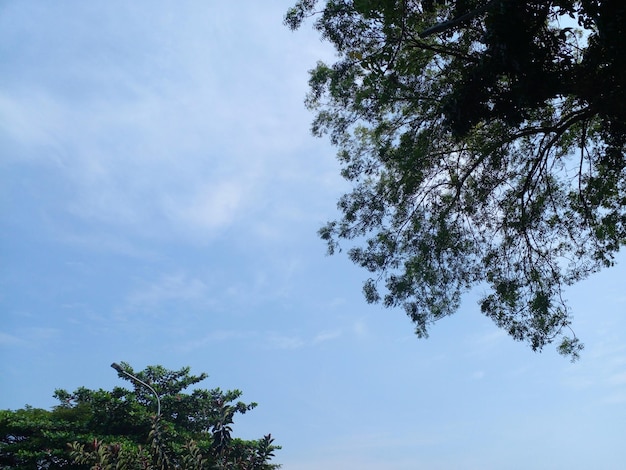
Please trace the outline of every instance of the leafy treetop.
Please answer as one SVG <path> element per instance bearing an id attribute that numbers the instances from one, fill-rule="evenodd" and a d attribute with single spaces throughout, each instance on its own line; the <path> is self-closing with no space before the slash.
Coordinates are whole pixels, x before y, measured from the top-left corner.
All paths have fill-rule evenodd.
<path id="1" fill-rule="evenodd" d="M 342 216 L 319 230 L 332 254 L 343 240 L 355 240 L 348 257 L 372 273 L 363 288 L 368 301 L 403 307 L 415 325 L 417 336 L 427 336 L 430 324 L 457 311 L 462 294 L 477 285 L 487 290 L 480 301 L 480 310 L 515 339 L 526 342 L 536 351 L 560 337 L 559 351 L 575 360 L 582 346 L 571 330 L 571 313 L 563 297 L 564 288 L 613 263 L 615 253 L 626 243 L 626 60 L 625 47 L 626 2 L 619 0 L 326 0 L 300 0 L 286 15 L 286 24 L 294 30 L 310 17 L 323 38 L 333 44 L 338 54 L 334 64 L 319 63 L 311 72 L 307 105 L 317 113 L 311 129 L 316 136 L 327 134 L 337 148 L 343 175 L 354 187 L 337 202 Z"/>
<path id="2" fill-rule="evenodd" d="M 54 396 L 61 402 L 50 411 L 28 407 L 16 411 L 0 410 L 0 470 L 63 469 L 184 469 L 193 470 L 216 469 L 266 470 L 279 468 L 270 462 L 278 448 L 269 434 L 258 440 L 243 440 L 232 436 L 234 416 L 252 410 L 257 404 L 238 401 L 242 393 L 238 390 L 231 391 L 195 389 L 187 394 L 185 390 L 205 379 L 207 374 L 191 375 L 188 366 L 174 372 L 159 366 L 152 366 L 135 373 L 129 364 L 122 363 L 122 369 L 153 387 L 161 401 L 161 416 L 156 415 L 156 397 L 145 387 L 121 372 L 120 377 L 131 382 L 131 389 L 116 387 L 111 391 L 89 389 L 82 387 L 71 393 L 61 389 L 56 390 Z"/>

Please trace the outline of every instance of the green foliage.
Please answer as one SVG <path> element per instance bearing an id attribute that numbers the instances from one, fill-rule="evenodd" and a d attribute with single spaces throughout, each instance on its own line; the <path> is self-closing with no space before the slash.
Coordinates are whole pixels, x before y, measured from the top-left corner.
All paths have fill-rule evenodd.
<path id="1" fill-rule="evenodd" d="M 268 470 L 279 466 L 270 463 L 277 448 L 269 434 L 258 440 L 243 440 L 232 436 L 232 426 L 236 415 L 252 410 L 257 404 L 238 401 L 242 394 L 239 390 L 230 391 L 195 389 L 186 394 L 185 390 L 205 379 L 207 374 L 189 375 L 189 368 L 171 371 L 159 366 L 150 366 L 136 374 L 128 364 L 122 362 L 122 370 L 149 384 L 158 394 L 162 405 L 160 417 L 156 415 L 156 397 L 145 387 L 124 373 L 119 377 L 132 383 L 132 389 L 117 387 L 110 391 L 80 388 L 72 393 L 59 389 L 54 392 L 59 404 L 50 411 L 27 407 L 16 411 L 0 410 L 0 469 L 90 469 L 143 470 L 184 469 L 194 470 L 215 469 Z"/>
<path id="2" fill-rule="evenodd" d="M 50 411 L 28 407 L 16 411 L 4 410 L 0 411 L 0 469 L 30 470 L 37 469 L 52 469 L 63 468 L 72 469 L 84 468 L 70 464 L 69 457 L 66 449 L 67 443 L 79 436 L 88 435 L 86 428 L 86 423 L 89 418 L 84 408 L 78 407 L 71 410 L 63 409 L 61 413 L 56 410 Z"/>
<path id="3" fill-rule="evenodd" d="M 491 0 L 424 1 L 412 0 L 301 0 L 287 12 L 286 24 L 294 30 L 310 17 L 323 38 L 333 44 L 338 54 L 335 64 L 318 63 L 311 73 L 307 106 L 317 113 L 311 129 L 316 136 L 327 135 L 338 149 L 343 175 L 354 187 L 337 202 L 342 217 L 329 223 L 318 232 L 333 254 L 344 240 L 355 240 L 347 255 L 371 274 L 364 287 L 366 299 L 389 307 L 402 306 L 415 323 L 418 336 L 427 336 L 430 324 L 457 311 L 463 293 L 478 285 L 488 290 L 480 302 L 481 311 L 512 336 L 538 350 L 560 337 L 559 351 L 575 360 L 582 347 L 576 337 L 567 337 L 572 318 L 561 291 L 566 287 L 613 263 L 614 255 L 626 242 L 626 58 L 622 45 L 626 43 L 626 1 L 564 0 L 541 1 Z"/>

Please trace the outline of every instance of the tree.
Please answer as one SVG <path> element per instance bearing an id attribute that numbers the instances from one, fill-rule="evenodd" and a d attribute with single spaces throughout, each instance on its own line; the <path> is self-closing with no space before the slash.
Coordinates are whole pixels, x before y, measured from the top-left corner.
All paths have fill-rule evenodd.
<path id="1" fill-rule="evenodd" d="M 69 469 L 182 469 L 193 470 L 216 469 L 269 470 L 279 467 L 270 462 L 278 448 L 269 434 L 258 440 L 243 440 L 232 436 L 232 425 L 236 414 L 252 410 L 257 403 L 246 404 L 238 400 L 242 393 L 238 390 L 231 391 L 195 389 L 189 393 L 183 393 L 186 389 L 205 379 L 207 375 L 189 375 L 190 368 L 171 371 L 159 366 L 151 366 L 136 374 L 128 364 L 122 363 L 120 377 L 131 382 L 132 389 L 117 387 L 110 391 L 81 388 L 72 393 L 59 389 L 53 395 L 61 402 L 50 411 L 28 407 L 16 411 L 0 410 L 0 469 Z M 131 375 L 148 384 L 159 396 L 161 414 L 157 413 L 156 398 L 149 389 L 131 378 Z"/>
<path id="2" fill-rule="evenodd" d="M 418 337 L 427 336 L 430 324 L 457 311 L 462 295 L 475 286 L 486 290 L 480 301 L 480 310 L 515 339 L 527 342 L 536 352 L 560 337 L 559 351 L 575 360 L 582 346 L 571 329 L 572 315 L 562 289 L 615 262 L 613 257 L 626 242 L 626 69 L 625 38 L 626 3 L 621 0 L 421 0 L 300 0 L 286 15 L 286 24 L 294 30 L 312 16 L 316 30 L 338 51 L 335 64 L 318 63 L 311 73 L 307 106 L 317 113 L 311 129 L 316 136 L 327 134 L 338 151 L 343 176 L 352 183 L 352 190 L 339 199 L 340 218 L 325 225 L 319 232 L 332 255 L 343 241 L 353 241 L 347 255 L 372 274 L 363 286 L 366 299 L 390 307 L 402 306 L 414 323 Z"/>

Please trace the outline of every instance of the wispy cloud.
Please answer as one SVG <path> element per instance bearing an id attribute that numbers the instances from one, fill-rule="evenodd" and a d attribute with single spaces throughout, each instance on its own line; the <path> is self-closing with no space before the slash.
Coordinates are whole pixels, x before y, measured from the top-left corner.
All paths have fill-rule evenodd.
<path id="1" fill-rule="evenodd" d="M 187 201 L 176 201 L 169 199 L 165 210 L 169 217 L 176 223 L 182 223 L 188 226 L 204 229 L 209 233 L 230 225 L 237 214 L 245 197 L 245 188 L 241 183 L 234 181 L 221 181 L 197 189 L 195 194 Z"/>
<path id="2" fill-rule="evenodd" d="M 315 336 L 312 341 L 314 345 L 315 344 L 326 342 L 337 339 L 342 336 L 342 331 L 338 329 L 336 330 L 324 331 Z"/>
<path id="3" fill-rule="evenodd" d="M 10 155 L 17 162 L 32 159 L 55 167 L 56 178 L 63 180 L 72 197 L 50 194 L 63 199 L 66 212 L 93 225 L 96 231 L 103 226 L 124 228 L 126 235 L 187 237 L 194 241 L 211 239 L 240 221 L 268 236 L 285 233 L 274 213 L 286 213 L 267 197 L 266 189 L 282 183 L 288 193 L 290 184 L 317 184 L 307 179 L 301 165 L 315 165 L 321 159 L 297 160 L 291 155 L 303 146 L 310 117 L 303 106 L 296 120 L 292 104 L 302 101 L 305 91 L 305 71 L 323 51 L 323 46 L 304 46 L 306 37 L 293 35 L 280 25 L 282 6 L 257 5 L 254 12 L 231 19 L 232 9 L 216 5 L 187 4 L 175 9 L 151 9 L 148 13 L 130 5 L 121 8 L 116 19 L 99 8 L 78 8 L 70 18 L 59 18 L 66 35 L 48 34 L 58 42 L 47 54 L 34 52 L 28 60 L 17 57 L 7 57 L 22 80 L 9 80 L 0 94 L 0 120 L 4 145 L 20 147 Z M 270 70 L 264 67 L 269 55 L 287 56 Z M 51 13 L 42 5 L 28 12 L 29 17 L 43 17 Z M 103 38 L 114 38 L 127 44 L 123 51 L 110 50 L 115 44 Z M 97 16 L 100 27 L 96 30 L 83 27 Z M 218 16 L 224 16 L 223 26 L 207 28 Z M 277 76 L 282 77 L 280 91 L 273 85 Z M 88 61 L 83 55 L 86 43 L 91 51 Z M 29 63 L 38 63 L 37 73 L 27 67 Z M 290 199 L 284 196 L 281 207 L 287 207 Z M 24 41 L 37 41 L 29 34 Z M 241 27 L 250 34 L 240 35 Z"/>
<path id="4" fill-rule="evenodd" d="M 352 326 L 352 330 L 356 337 L 363 339 L 368 337 L 370 333 L 367 324 L 363 319 L 358 319 L 360 320 L 355 321 Z"/>
<path id="5" fill-rule="evenodd" d="M 485 378 L 486 374 L 485 371 L 479 370 L 481 371 L 476 371 L 472 373 L 471 378 L 475 380 L 480 380 L 484 378 Z"/>
<path id="6" fill-rule="evenodd" d="M 198 339 L 187 340 L 183 341 L 177 346 L 179 350 L 185 353 L 203 349 L 203 348 L 216 343 L 225 343 L 245 341 L 249 341 L 257 337 L 258 333 L 254 331 L 237 330 L 229 329 L 231 330 L 217 329 L 219 330 L 212 331 Z"/>
<path id="7" fill-rule="evenodd" d="M 433 468 L 433 459 L 419 456 L 419 450 L 443 444 L 441 437 L 416 433 L 405 433 L 402 438 L 395 433 L 365 433 L 361 432 L 346 436 L 340 436 L 332 444 L 316 449 L 315 453 L 300 459 L 295 465 L 299 469 L 316 469 L 341 470 L 353 468 L 368 470 L 384 468 L 390 468 L 408 470 L 418 468 Z M 284 463 L 286 467 L 290 467 L 290 463 L 288 459 Z M 362 455 L 369 455 L 363 459 Z M 376 449 L 380 452 L 371 452 Z"/>
<path id="8" fill-rule="evenodd" d="M 615 392 L 608 395 L 605 399 L 605 403 L 613 405 L 618 404 L 622 404 L 626 403 L 626 391 L 618 391 L 620 392 Z"/>
<path id="9" fill-rule="evenodd" d="M 56 328 L 38 327 L 22 328 L 18 332 L 11 334 L 0 331 L 0 346 L 5 347 L 27 347 L 29 348 L 47 346 L 50 341 L 54 340 L 60 336 L 61 330 Z"/>
<path id="10" fill-rule="evenodd" d="M 626 384 L 626 372 L 622 372 L 613 375 L 609 377 L 608 382 L 613 385 L 622 385 Z"/>
<path id="11" fill-rule="evenodd" d="M 271 348 L 276 349 L 298 349 L 303 347 L 307 345 L 307 342 L 298 336 L 292 336 L 276 333 L 270 333 L 267 338 L 268 344 Z"/>
<path id="12" fill-rule="evenodd" d="M 4 346 L 6 347 L 13 346 L 17 346 L 24 343 L 24 341 L 20 338 L 16 336 L 2 332 L 0 332 L 0 346 Z"/>
<path id="13" fill-rule="evenodd" d="M 189 275 L 185 273 L 176 273 L 161 276 L 155 281 L 143 285 L 136 288 L 128 295 L 125 311 L 134 310 L 142 310 L 158 311 L 162 304 L 171 302 L 188 303 L 198 303 L 205 304 L 210 302 L 209 288 L 205 281 Z"/>
<path id="14" fill-rule="evenodd" d="M 314 347 L 321 344 L 337 340 L 343 336 L 343 332 L 340 328 L 335 330 L 325 330 L 311 336 L 307 335 L 290 334 L 279 332 L 268 332 L 265 336 L 267 346 L 273 349 L 297 349 Z"/>
<path id="15" fill-rule="evenodd" d="M 114 232 L 107 233 L 84 230 L 85 234 L 77 231 L 70 231 L 65 227 L 56 222 L 51 221 L 49 225 L 54 237 L 59 241 L 63 243 L 95 252 L 114 254 L 122 255 L 126 257 L 140 259 L 154 259 L 159 256 L 158 252 L 148 248 L 141 244 L 133 242 L 126 237 Z"/>
<path id="16" fill-rule="evenodd" d="M 181 343 L 179 347 L 181 351 L 188 352 L 205 348 L 216 343 L 237 343 L 245 340 L 247 345 L 258 348 L 284 350 L 294 350 L 314 347 L 324 343 L 339 339 L 342 335 L 342 330 L 326 331 L 322 331 L 315 335 L 311 336 L 300 335 L 287 332 L 272 331 L 225 329 L 217 329 L 195 339 L 187 340 Z"/>
<path id="17" fill-rule="evenodd" d="M 500 329 L 490 331 L 483 334 L 475 337 L 471 340 L 473 345 L 479 348 L 483 348 L 487 349 L 492 348 L 496 346 L 507 339 L 506 333 Z"/>

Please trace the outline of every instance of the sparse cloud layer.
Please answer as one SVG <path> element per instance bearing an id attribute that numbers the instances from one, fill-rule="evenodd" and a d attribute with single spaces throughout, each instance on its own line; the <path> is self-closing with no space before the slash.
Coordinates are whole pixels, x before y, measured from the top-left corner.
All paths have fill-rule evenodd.
<path id="1" fill-rule="evenodd" d="M 124 360 L 139 368 L 156 363 L 210 374 L 206 387 L 238 388 L 261 406 L 234 427 L 245 438 L 271 432 L 283 449 L 276 455 L 284 470 L 372 468 L 380 469 L 621 468 L 626 457 L 621 437 L 625 434 L 624 262 L 575 288 L 570 300 L 576 315 L 576 332 L 588 346 L 580 362 L 572 365 L 549 349 L 538 355 L 512 340 L 480 314 L 472 292 L 457 315 L 433 326 L 429 340 L 417 340 L 403 311 L 367 305 L 360 292 L 366 273 L 351 266 L 345 255 L 329 258 L 315 231 L 335 213 L 336 199 L 345 188 L 329 143 L 309 136 L 311 116 L 303 104 L 309 71 L 319 59 L 333 59 L 333 52 L 309 27 L 293 34 L 282 23 L 283 14 L 296 0 L 220 2 L 194 0 L 78 1 L 23 0 L 0 3 L 0 307 L 2 311 L 0 408 L 51 407 L 54 388 L 111 388 L 119 383 L 108 364 Z"/>

